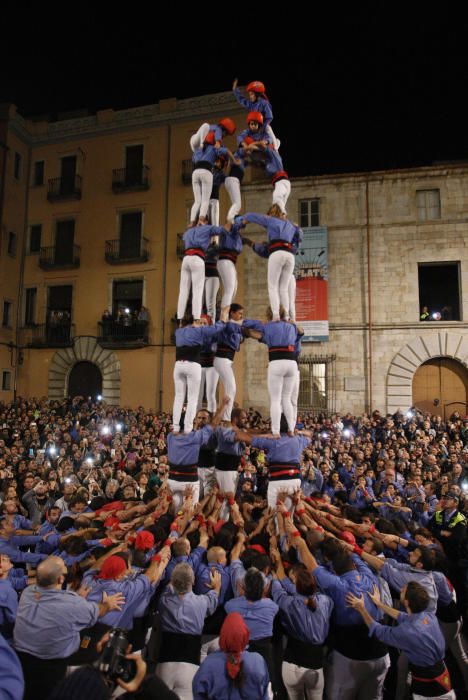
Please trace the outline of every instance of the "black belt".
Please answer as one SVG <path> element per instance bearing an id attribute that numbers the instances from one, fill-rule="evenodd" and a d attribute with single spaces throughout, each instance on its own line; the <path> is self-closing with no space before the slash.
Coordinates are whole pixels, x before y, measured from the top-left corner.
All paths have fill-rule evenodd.
<path id="1" fill-rule="evenodd" d="M 207 262 L 205 258 L 205 277 L 208 278 L 216 277 L 216 278 L 220 277 L 217 269 L 217 265 L 215 261 L 211 262 Z"/>
<path id="2" fill-rule="evenodd" d="M 215 357 L 215 353 L 203 353 L 203 351 L 200 355 L 200 362 L 201 366 L 205 368 L 209 368 L 213 367 L 214 357 Z"/>
<path id="3" fill-rule="evenodd" d="M 240 167 L 239 166 L 235 164 L 231 166 L 228 177 L 232 177 L 237 178 L 241 183 L 244 176 L 244 170 Z"/>
<path id="4" fill-rule="evenodd" d="M 238 253 L 235 251 L 227 249 L 221 249 L 219 253 L 219 260 L 228 260 L 236 264 Z"/>
<path id="5" fill-rule="evenodd" d="M 212 173 L 213 171 L 213 164 L 208 161 L 198 161 L 198 162 L 194 164 L 193 170 L 202 169 L 206 170 Z"/>
<path id="6" fill-rule="evenodd" d="M 175 481 L 184 482 L 194 482 L 198 481 L 198 476 L 197 469 L 198 465 L 178 465 L 173 463 L 169 463 L 169 478 Z"/>
<path id="7" fill-rule="evenodd" d="M 287 346 L 282 346 L 270 347 L 268 351 L 269 355 L 269 362 L 280 360 L 296 360 L 295 351 L 295 345 L 289 345 Z"/>
<path id="8" fill-rule="evenodd" d="M 205 449 L 201 448 L 199 454 L 198 464 L 198 468 L 210 468 L 214 466 L 215 462 L 215 451 L 210 449 Z"/>
<path id="9" fill-rule="evenodd" d="M 184 662 L 200 665 L 201 635 L 195 635 L 163 631 L 162 634 L 160 653 L 158 660 L 159 663 L 170 662 Z"/>
<path id="10" fill-rule="evenodd" d="M 217 470 L 224 471 L 237 471 L 240 464 L 241 459 L 240 455 L 236 455 L 219 452 L 216 452 L 215 457 L 215 466 Z"/>
<path id="11" fill-rule="evenodd" d="M 293 245 L 289 242 L 284 240 L 278 239 L 269 241 L 268 248 L 270 254 L 279 250 L 284 250 L 293 254 Z"/>
<path id="12" fill-rule="evenodd" d="M 324 649 L 323 645 L 316 645 L 288 636 L 287 644 L 283 657 L 284 661 L 303 667 L 311 669 L 319 669 L 323 667 L 324 659 Z"/>
<path id="13" fill-rule="evenodd" d="M 412 693 L 421 695 L 425 697 L 436 697 L 449 692 L 452 688 L 450 676 L 443 659 L 430 666 L 422 667 L 409 663 L 409 667 L 412 677 L 411 689 Z"/>
<path id="14" fill-rule="evenodd" d="M 298 463 L 270 463 L 269 466 L 269 473 L 270 481 L 274 481 L 294 479 L 300 478 L 300 471 Z"/>
<path id="15" fill-rule="evenodd" d="M 369 638 L 367 625 L 360 625 L 338 626 L 334 626 L 334 648 L 340 653 L 348 658 L 356 660 L 371 660 L 381 658 L 386 655 L 388 651 L 387 647 L 373 636 Z"/>
<path id="16" fill-rule="evenodd" d="M 187 361 L 196 363 L 200 364 L 200 353 L 201 349 L 200 346 L 176 346 L 176 361 Z"/>
<path id="17" fill-rule="evenodd" d="M 216 357 L 217 357 L 225 359 L 234 360 L 235 352 L 237 352 L 233 349 L 229 347 L 223 346 L 218 346 L 216 353 Z"/>

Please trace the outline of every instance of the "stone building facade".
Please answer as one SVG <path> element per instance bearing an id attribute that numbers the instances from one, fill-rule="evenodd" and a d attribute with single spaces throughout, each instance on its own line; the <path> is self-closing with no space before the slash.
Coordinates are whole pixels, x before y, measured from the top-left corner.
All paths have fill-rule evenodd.
<path id="1" fill-rule="evenodd" d="M 305 343 L 301 356 L 326 364 L 329 377 L 326 409 L 359 412 L 372 408 L 384 411 L 407 410 L 421 398 L 421 387 L 414 384 L 420 367 L 438 358 L 450 360 L 463 386 L 448 393 L 427 385 L 428 397 L 434 395 L 434 411 L 466 410 L 466 365 L 468 361 L 468 168 L 454 165 L 351 175 L 310 177 L 294 180 L 288 207 L 289 217 L 300 222 L 300 201 L 314 200 L 319 214 L 314 223 L 328 227 L 329 341 L 325 343 Z M 459 300 L 459 320 L 420 321 L 420 283 L 421 265 L 449 263 L 458 276 Z M 262 347 L 246 342 L 244 351 L 245 403 L 263 409 L 269 404 L 265 385 L 267 354 Z M 265 263 L 248 250 L 244 260 L 244 284 L 247 317 L 262 317 L 268 296 Z M 246 192 L 246 211 L 265 212 L 272 199 L 268 185 L 251 185 Z M 251 226 L 252 237 L 261 241 L 265 234 Z"/>

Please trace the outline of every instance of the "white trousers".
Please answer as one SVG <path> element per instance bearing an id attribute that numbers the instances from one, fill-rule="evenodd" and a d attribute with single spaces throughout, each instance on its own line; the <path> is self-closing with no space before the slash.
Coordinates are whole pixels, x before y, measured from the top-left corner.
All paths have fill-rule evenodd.
<path id="1" fill-rule="evenodd" d="M 214 414 L 216 411 L 217 404 L 216 399 L 216 388 L 218 380 L 218 375 L 216 369 L 213 367 L 201 367 L 201 375 L 200 388 L 198 398 L 198 411 L 202 406 L 204 394 L 206 392 L 207 406 L 207 410 Z"/>
<path id="2" fill-rule="evenodd" d="M 217 296 L 220 285 L 219 277 L 205 277 L 205 301 L 206 309 L 207 313 L 214 322 L 216 319 L 216 306 Z"/>
<path id="3" fill-rule="evenodd" d="M 289 662 L 283 661 L 282 668 L 282 678 L 287 691 L 289 700 L 318 700 L 322 700 L 324 687 L 324 676 L 323 669 L 310 669 L 293 664 Z"/>
<path id="4" fill-rule="evenodd" d="M 201 168 L 196 168 L 192 174 L 192 184 L 194 196 L 194 203 L 191 210 L 191 222 L 195 222 L 201 217 L 205 218 L 207 217 L 213 181 L 213 174 L 208 170 Z"/>
<path id="5" fill-rule="evenodd" d="M 201 148 L 209 132 L 210 127 L 209 123 L 203 123 L 199 128 L 197 132 L 190 137 L 190 144 L 192 152 L 194 152 L 200 148 Z"/>
<path id="6" fill-rule="evenodd" d="M 187 404 L 184 425 L 184 432 L 191 432 L 193 429 L 193 423 L 197 410 L 197 403 L 199 394 L 202 371 L 201 365 L 196 362 L 178 360 L 175 363 L 173 375 L 174 379 L 175 393 L 173 408 L 173 423 L 177 432 L 179 424 L 186 393 L 187 391 Z"/>
<path id="7" fill-rule="evenodd" d="M 288 319 L 294 321 L 296 320 L 296 311 L 295 307 L 296 293 L 296 279 L 293 272 L 290 278 L 288 286 L 288 300 L 289 302 L 288 307 L 286 310 Z"/>
<path id="8" fill-rule="evenodd" d="M 179 511 L 184 501 L 184 491 L 189 485 L 193 491 L 193 505 L 195 505 L 199 502 L 200 486 L 198 481 L 194 482 L 177 481 L 173 479 L 169 478 L 167 483 L 172 493 L 175 512 Z"/>
<path id="9" fill-rule="evenodd" d="M 163 680 L 170 690 L 171 690 L 178 696 L 180 700 L 192 700 L 193 696 L 192 689 L 192 685 L 193 679 L 199 668 L 198 665 L 185 662 L 166 662 L 157 664 L 156 671 L 156 675 Z"/>
<path id="10" fill-rule="evenodd" d="M 270 125 L 266 125 L 266 132 L 270 138 L 270 140 L 275 150 L 279 150 L 280 144 L 280 140 L 276 138 L 276 137 Z"/>
<path id="11" fill-rule="evenodd" d="M 301 487 L 301 482 L 300 478 L 294 479 L 273 481 L 269 481 L 267 492 L 267 498 L 268 506 L 276 508 L 278 493 L 285 492 L 290 496 L 297 492 Z M 293 508 L 293 503 L 291 498 L 287 497 L 285 500 L 285 504 L 289 512 L 291 512 Z"/>
<path id="12" fill-rule="evenodd" d="M 183 260 L 181 269 L 180 280 L 179 294 L 177 310 L 177 318 L 182 319 L 185 313 L 190 292 L 192 288 L 192 313 L 195 319 L 200 319 L 202 308 L 203 293 L 205 280 L 205 263 L 198 255 L 186 255 Z"/>
<path id="13" fill-rule="evenodd" d="M 200 486 L 200 494 L 199 492 L 200 499 L 203 499 L 205 495 L 210 492 L 216 484 L 215 471 L 215 466 L 211 467 L 204 467 L 198 468 L 198 474 Z"/>
<path id="14" fill-rule="evenodd" d="M 281 413 L 283 412 L 287 421 L 289 431 L 293 432 L 295 427 L 294 416 L 294 407 L 291 399 L 297 373 L 297 363 L 293 360 L 284 359 L 269 362 L 268 367 L 267 380 L 270 404 L 271 430 L 273 434 L 279 435 L 280 431 L 280 427 Z"/>
<path id="15" fill-rule="evenodd" d="M 298 399 L 300 387 L 300 371 L 298 366 L 297 369 L 296 376 L 294 381 L 293 386 L 291 397 L 291 401 L 293 406 L 294 416 L 294 424 L 297 425 L 298 403 Z"/>
<path id="16" fill-rule="evenodd" d="M 236 265 L 230 260 L 223 259 L 217 261 L 217 267 L 223 287 L 223 293 L 221 303 L 221 307 L 222 309 L 231 304 L 234 300 L 237 289 L 237 276 Z"/>
<path id="17" fill-rule="evenodd" d="M 215 469 L 215 477 L 220 489 L 224 493 L 232 492 L 235 497 L 239 476 L 239 471 L 224 471 Z M 220 510 L 219 519 L 228 520 L 230 511 L 229 506 L 226 499 L 225 499 Z"/>
<path id="18" fill-rule="evenodd" d="M 452 690 L 447 693 L 437 696 L 432 696 L 431 695 L 430 700 L 456 700 L 456 696 L 454 691 Z M 412 696 L 413 700 L 428 700 L 428 696 L 424 696 L 417 694 L 412 693 Z"/>
<path id="19" fill-rule="evenodd" d="M 383 684 L 390 665 L 390 659 L 388 653 L 383 657 L 372 660 L 353 660 L 334 650 L 329 657 L 326 672 L 327 696 L 328 700 L 381 700 L 383 693 Z"/>
<path id="20" fill-rule="evenodd" d="M 222 418 L 225 420 L 230 421 L 231 417 L 231 413 L 236 393 L 236 383 L 233 368 L 233 361 L 226 358 L 215 357 L 214 362 L 214 367 L 223 385 L 224 393 L 229 399 L 229 403 L 227 404 Z"/>
<path id="21" fill-rule="evenodd" d="M 269 254 L 268 263 L 268 288 L 269 300 L 273 315 L 273 320 L 279 320 L 279 314 L 280 304 L 284 307 L 285 311 L 289 306 L 289 288 L 290 278 L 293 274 L 295 262 L 294 255 L 287 251 L 283 250 L 278 250 Z"/>
<path id="22" fill-rule="evenodd" d="M 209 199 L 209 216 L 210 224 L 215 226 L 219 226 L 219 199 Z"/>
<path id="23" fill-rule="evenodd" d="M 289 180 L 283 179 L 276 182 L 274 186 L 272 197 L 272 204 L 277 204 L 281 209 L 283 213 L 286 213 L 286 206 L 291 190 L 291 185 Z"/>
<path id="24" fill-rule="evenodd" d="M 231 206 L 227 214 L 227 221 L 232 222 L 235 216 L 238 215 L 241 209 L 242 202 L 241 201 L 241 188 L 239 179 L 236 177 L 227 176 L 224 182 L 225 188 L 230 198 L 231 202 Z"/>

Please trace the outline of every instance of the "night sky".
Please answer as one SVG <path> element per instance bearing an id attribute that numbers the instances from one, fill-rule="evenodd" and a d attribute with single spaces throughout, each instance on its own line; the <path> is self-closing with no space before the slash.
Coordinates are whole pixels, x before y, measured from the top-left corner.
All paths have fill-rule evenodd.
<path id="1" fill-rule="evenodd" d="M 220 12 L 221 4 L 200 4 L 198 12 L 187 15 L 182 4 L 175 6 L 172 16 L 157 24 L 153 18 L 159 4 L 133 2 L 124 13 L 121 4 L 101 2 L 97 11 L 91 3 L 55 5 L 59 10 L 45 10 L 43 4 L 17 13 L 5 22 L 0 49 L 0 102 L 14 102 L 24 116 L 47 115 L 51 118 L 69 110 L 135 107 L 169 97 L 183 98 L 231 89 L 234 76 L 243 84 L 255 79 L 264 81 L 274 110 L 273 129 L 282 142 L 281 151 L 286 168 L 292 176 L 426 165 L 435 161 L 468 160 L 467 124 L 468 82 L 468 22 L 456 3 L 439 4 L 379 1 L 348 4 L 328 2 L 324 9 L 318 3 L 301 4 L 289 4 L 295 11 L 286 17 L 265 3 L 239 5 L 228 14 Z"/>

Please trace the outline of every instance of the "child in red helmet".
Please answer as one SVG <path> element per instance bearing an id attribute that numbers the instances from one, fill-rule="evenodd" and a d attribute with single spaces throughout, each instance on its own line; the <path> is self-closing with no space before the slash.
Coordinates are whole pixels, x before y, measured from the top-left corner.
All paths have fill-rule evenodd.
<path id="1" fill-rule="evenodd" d="M 271 123 L 273 116 L 271 105 L 266 94 L 265 85 L 259 81 L 253 81 L 248 84 L 246 90 L 248 95 L 248 99 L 244 97 L 238 88 L 238 81 L 236 77 L 233 83 L 233 92 L 238 102 L 250 112 L 254 110 L 262 115 L 265 130 L 274 149 L 279 150 L 280 142 L 276 137 L 271 127 Z"/>
<path id="2" fill-rule="evenodd" d="M 234 121 L 227 117 L 225 117 L 216 124 L 203 123 L 198 130 L 190 139 L 191 150 L 194 152 L 206 144 L 212 145 L 219 149 L 222 145 L 222 139 L 227 135 L 233 135 L 236 130 L 236 125 Z"/>
<path id="3" fill-rule="evenodd" d="M 258 150 L 259 147 L 266 148 L 270 145 L 269 135 L 267 134 L 263 116 L 259 111 L 250 111 L 247 116 L 247 128 L 241 132 L 237 138 L 238 145 L 247 151 L 254 150 Z"/>

